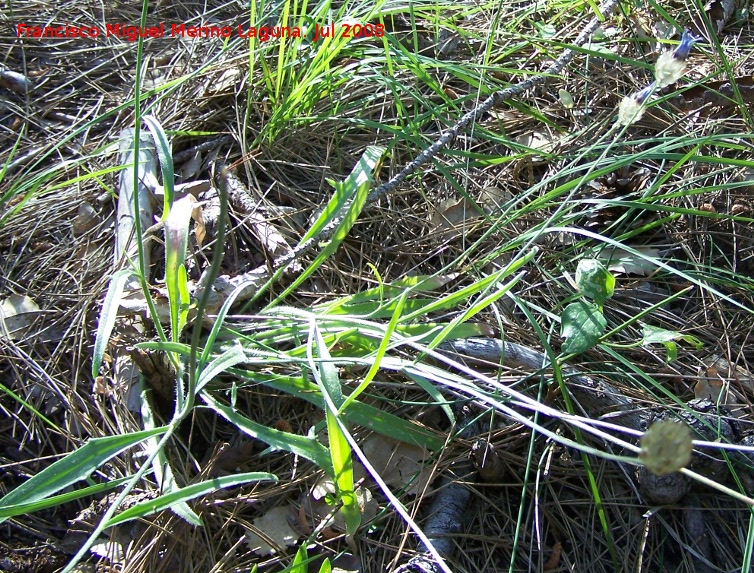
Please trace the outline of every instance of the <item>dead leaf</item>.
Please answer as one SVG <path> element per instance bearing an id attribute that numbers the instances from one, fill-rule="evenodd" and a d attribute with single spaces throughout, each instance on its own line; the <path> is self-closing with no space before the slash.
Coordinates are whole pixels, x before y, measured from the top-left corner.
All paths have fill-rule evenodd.
<path id="1" fill-rule="evenodd" d="M 549 558 L 543 566 L 543 572 L 552 571 L 556 569 L 560 566 L 560 561 L 562 550 L 562 543 L 557 541 L 553 547 L 552 552 Z"/>
<path id="2" fill-rule="evenodd" d="M 72 229 L 73 235 L 77 237 L 85 233 L 93 228 L 101 222 L 97 212 L 92 205 L 87 202 L 83 202 L 79 206 L 77 214 L 72 221 Z"/>
<path id="3" fill-rule="evenodd" d="M 516 142 L 533 150 L 540 150 L 544 152 L 550 152 L 554 148 L 555 143 L 552 137 L 547 133 L 539 131 L 533 131 L 529 133 L 523 134 L 516 138 Z"/>
<path id="4" fill-rule="evenodd" d="M 362 450 L 374 468 L 388 485 L 394 488 L 406 488 L 406 492 L 410 495 L 416 495 L 424 492 L 433 476 L 431 468 L 425 466 L 424 462 L 430 457 L 430 453 L 417 446 L 398 441 L 375 433 L 362 444 Z"/>
<path id="5" fill-rule="evenodd" d="M 229 68 L 221 73 L 217 80 L 209 84 L 206 89 L 206 95 L 216 95 L 225 93 L 234 92 L 240 82 L 241 82 L 243 75 L 242 71 L 238 68 Z"/>
<path id="6" fill-rule="evenodd" d="M 611 272 L 643 276 L 647 276 L 655 272 L 659 268 L 656 264 L 649 260 L 621 248 L 610 249 L 604 249 L 598 258 L 608 261 L 608 268 Z M 649 259 L 661 259 L 661 253 L 660 249 L 644 246 L 639 246 L 631 248 Z"/>
<path id="7" fill-rule="evenodd" d="M 713 366 L 705 369 L 701 369 L 700 377 L 694 387 L 695 398 L 700 399 L 708 399 L 713 402 L 717 403 L 726 386 L 724 381 L 720 376 L 716 368 Z M 727 404 L 730 397 L 726 389 L 719 403 L 723 405 Z"/>
<path id="8" fill-rule="evenodd" d="M 19 340 L 28 338 L 35 323 L 40 319 L 41 311 L 39 307 L 29 296 L 14 294 L 0 303 L 0 338 L 7 340 Z"/>
<path id="9" fill-rule="evenodd" d="M 201 247 L 206 236 L 206 229 L 203 216 L 203 209 L 200 203 L 197 202 L 192 195 L 193 203 L 191 216 L 195 223 L 195 235 L 198 246 Z"/>
<path id="10" fill-rule="evenodd" d="M 500 210 L 501 206 L 507 203 L 513 198 L 513 194 L 509 190 L 500 188 L 496 186 L 487 186 L 481 190 L 478 202 L 480 206 L 484 209 L 486 213 L 491 213 Z"/>
<path id="11" fill-rule="evenodd" d="M 289 525 L 288 518 L 293 516 L 291 505 L 275 506 L 262 516 L 253 521 L 254 529 L 246 529 L 246 542 L 252 551 L 260 555 L 272 555 L 285 548 L 296 544 L 299 534 Z"/>
<path id="12" fill-rule="evenodd" d="M 434 230 L 439 232 L 440 237 L 445 241 L 450 240 L 459 236 L 466 231 L 466 225 L 470 225 L 475 220 L 481 216 L 475 204 L 465 198 L 458 200 L 453 198 L 441 202 L 434 208 L 431 218 L 430 223 Z"/>
<path id="13" fill-rule="evenodd" d="M 181 182 L 186 182 L 193 177 L 200 171 L 202 164 L 202 155 L 200 150 L 197 150 L 191 159 L 185 162 L 178 172 Z"/>

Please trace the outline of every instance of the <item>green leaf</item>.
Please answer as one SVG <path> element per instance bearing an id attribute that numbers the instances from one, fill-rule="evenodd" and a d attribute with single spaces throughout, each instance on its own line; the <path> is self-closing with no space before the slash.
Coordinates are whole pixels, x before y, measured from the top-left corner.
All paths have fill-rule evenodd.
<path id="1" fill-rule="evenodd" d="M 145 448 L 147 456 L 155 455 L 152 464 L 153 471 L 156 482 L 162 491 L 169 493 L 180 489 L 164 448 L 159 445 L 159 440 L 155 437 L 151 437 L 146 441 Z M 150 390 L 144 390 L 143 380 L 138 383 L 142 386 L 141 397 L 141 411 L 144 429 L 149 430 L 155 427 L 149 396 Z M 178 516 L 194 526 L 203 526 L 202 522 L 198 515 L 184 502 L 178 502 L 170 508 Z"/>
<path id="2" fill-rule="evenodd" d="M 129 269 L 124 269 L 115 273 L 112 278 L 104 301 L 98 325 L 95 341 L 92 362 L 92 375 L 96 378 L 98 374 L 110 336 L 114 327 L 118 312 L 122 295 L 126 281 L 133 275 L 133 271 Z"/>
<path id="3" fill-rule="evenodd" d="M 331 255 L 336 251 L 338 247 L 348 234 L 351 228 L 356 221 L 366 201 L 373 182 L 373 172 L 379 166 L 385 147 L 368 146 L 346 180 L 341 183 L 337 183 L 335 193 L 322 214 L 315 223 L 305 235 L 302 242 L 312 237 L 335 218 L 342 209 L 348 209 L 345 215 L 333 234 L 331 239 L 314 260 L 267 308 L 273 307 L 314 273 L 317 268 Z"/>
<path id="4" fill-rule="evenodd" d="M 164 225 L 166 266 L 165 271 L 165 279 L 168 295 L 171 319 L 171 337 L 173 341 L 177 341 L 183 328 L 187 321 L 190 300 L 188 291 L 185 261 L 189 231 L 189 224 L 193 207 L 193 197 L 188 195 L 175 203 Z"/>
<path id="5" fill-rule="evenodd" d="M 221 489 L 263 480 L 278 481 L 277 477 L 273 474 L 262 472 L 251 472 L 215 478 L 187 486 L 156 498 L 139 503 L 122 512 L 109 520 L 105 526 L 108 527 L 135 519 L 144 517 L 172 507 L 198 497 L 216 492 Z"/>
<path id="6" fill-rule="evenodd" d="M 155 142 L 155 147 L 158 157 L 163 181 L 164 197 L 164 203 L 162 220 L 166 221 L 174 201 L 174 170 L 171 147 L 166 134 L 163 129 L 159 121 L 154 117 L 150 115 L 146 115 L 141 118 L 147 126 L 150 134 Z"/>
<path id="7" fill-rule="evenodd" d="M 334 472 L 334 477 L 338 490 L 338 496 L 342 504 L 341 510 L 346 526 L 347 536 L 353 536 L 356 532 L 361 523 L 361 515 L 354 487 L 352 451 L 339 421 L 339 414 L 338 410 L 345 402 L 336 368 L 333 362 L 316 323 L 312 320 L 310 332 L 310 344 L 313 338 L 316 345 L 318 359 L 317 361 L 309 344 L 309 359 L 312 370 L 325 399 L 326 406 L 325 410 L 331 461 Z"/>
<path id="8" fill-rule="evenodd" d="M 207 383 L 223 372 L 236 365 L 245 361 L 246 357 L 240 345 L 234 345 L 207 365 L 202 371 L 197 382 L 197 392 L 204 388 Z"/>
<path id="9" fill-rule="evenodd" d="M 587 298 L 591 299 L 601 307 L 607 299 L 611 297 L 614 291 L 615 281 L 615 277 L 596 259 L 582 259 L 578 264 L 576 272 L 576 283 L 581 293 Z"/>
<path id="10" fill-rule="evenodd" d="M 383 435 L 424 448 L 434 451 L 441 449 L 445 443 L 443 436 L 375 407 L 357 400 L 349 405 L 344 414 L 348 421 L 365 427 Z M 324 399 L 318 387 L 302 376 L 295 377 L 255 372 L 239 369 L 231 369 L 230 373 L 242 380 L 267 386 L 276 390 L 286 392 L 309 402 L 321 409 L 325 407 Z"/>
<path id="11" fill-rule="evenodd" d="M 332 466 L 327 449 L 315 439 L 274 429 L 255 422 L 239 413 L 233 408 L 222 404 L 206 391 L 201 391 L 200 396 L 209 407 L 237 427 L 241 431 L 278 449 L 298 455 L 315 463 L 332 476 Z"/>
<path id="12" fill-rule="evenodd" d="M 18 504 L 35 502 L 46 498 L 87 477 L 98 467 L 127 449 L 153 436 L 160 435 L 167 431 L 166 425 L 153 429 L 129 434 L 90 439 L 85 445 L 54 463 L 19 486 L 0 499 L 0 509 L 5 509 Z M 0 523 L 6 519 L 0 517 Z"/>
<path id="13" fill-rule="evenodd" d="M 692 335 L 684 334 L 645 324 L 642 324 L 642 346 L 646 346 L 652 344 L 663 344 L 667 350 L 667 354 L 666 358 L 668 362 L 674 361 L 677 357 L 677 346 L 675 341 L 681 340 L 693 346 L 697 351 L 703 347 L 703 343 L 696 337 Z"/>
<path id="14" fill-rule="evenodd" d="M 307 573 L 308 569 L 308 564 L 309 560 L 306 545 L 304 542 L 299 548 L 289 569 L 289 573 Z"/>
<path id="15" fill-rule="evenodd" d="M 595 304 L 582 301 L 578 301 L 568 305 L 563 312 L 561 319 L 561 336 L 566 339 L 561 348 L 564 353 L 580 353 L 594 346 L 605 332 L 607 323 L 599 307 Z"/>
<path id="16" fill-rule="evenodd" d="M 0 518 L 5 518 L 23 515 L 57 506 L 87 497 L 94 496 L 116 488 L 124 484 L 130 480 L 132 476 L 127 476 L 73 491 L 49 497 L 43 500 L 29 503 L 21 503 L 0 509 Z"/>

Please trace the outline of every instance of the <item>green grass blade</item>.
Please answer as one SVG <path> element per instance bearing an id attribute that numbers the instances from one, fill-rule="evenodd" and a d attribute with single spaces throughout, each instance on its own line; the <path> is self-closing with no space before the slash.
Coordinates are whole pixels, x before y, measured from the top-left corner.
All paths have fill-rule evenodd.
<path id="1" fill-rule="evenodd" d="M 39 501 L 27 503 L 22 503 L 0 508 L 0 519 L 23 515 L 42 510 L 58 506 L 65 503 L 92 496 L 95 496 L 114 489 L 127 482 L 131 476 L 127 477 L 116 479 L 70 492 L 49 497 Z"/>
<path id="2" fill-rule="evenodd" d="M 285 297 L 292 292 L 303 282 L 312 275 L 317 268 L 335 251 L 346 236 L 357 219 L 360 212 L 366 202 L 373 180 L 373 173 L 380 164 L 384 148 L 369 145 L 345 182 L 336 184 L 336 192 L 323 213 L 302 240 L 303 241 L 313 236 L 336 216 L 349 198 L 353 197 L 346 214 L 334 233 L 332 238 L 307 269 L 288 286 L 267 308 L 274 307 Z M 336 210 L 337 205 L 341 206 Z"/>
<path id="3" fill-rule="evenodd" d="M 326 406 L 325 410 L 331 461 L 339 499 L 342 503 L 341 511 L 346 525 L 347 535 L 353 536 L 362 522 L 354 488 L 352 451 L 339 421 L 339 409 L 345 402 L 337 371 L 315 321 L 312 319 L 311 325 L 308 350 L 308 357 L 312 371 L 325 399 Z M 316 358 L 313 350 L 316 344 Z"/>
<path id="4" fill-rule="evenodd" d="M 239 413 L 233 408 L 222 404 L 205 390 L 199 394 L 208 406 L 246 434 L 263 441 L 272 447 L 298 455 L 313 462 L 332 475 L 332 468 L 327 449 L 315 439 L 281 431 L 256 423 Z"/>
<path id="5" fill-rule="evenodd" d="M 186 251 L 188 243 L 189 227 L 193 205 L 191 196 L 186 196 L 175 203 L 164 225 L 166 266 L 165 271 L 165 280 L 167 289 L 171 319 L 171 340 L 177 341 L 183 328 L 187 322 L 189 301 L 185 263 Z"/>
<path id="6" fill-rule="evenodd" d="M 383 435 L 431 450 L 437 450 L 443 447 L 446 440 L 441 436 L 433 432 L 373 406 L 356 400 L 347 409 L 345 413 L 346 417 L 349 422 L 365 427 Z M 293 377 L 262 373 L 252 372 L 237 369 L 233 369 L 229 372 L 242 380 L 262 384 L 276 390 L 286 392 L 305 400 L 323 409 L 325 405 L 324 400 L 317 385 L 312 383 L 304 377 Z"/>
<path id="7" fill-rule="evenodd" d="M 202 370 L 197 383 L 197 392 L 201 391 L 207 383 L 223 372 L 236 365 L 245 361 L 246 357 L 242 349 L 239 345 L 235 345 L 213 360 L 206 368 Z"/>

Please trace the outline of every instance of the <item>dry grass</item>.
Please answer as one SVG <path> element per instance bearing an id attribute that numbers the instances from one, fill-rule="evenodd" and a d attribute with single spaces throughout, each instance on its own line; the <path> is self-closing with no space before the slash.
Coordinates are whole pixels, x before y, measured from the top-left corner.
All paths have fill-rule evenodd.
<path id="1" fill-rule="evenodd" d="M 90 377 L 91 354 L 99 307 L 112 267 L 116 173 L 91 174 L 114 166 L 116 154 L 108 146 L 133 121 L 132 96 L 137 44 L 114 38 L 51 40 L 19 39 L 8 33 L 17 22 L 137 23 L 137 6 L 65 2 L 61 6 L 29 0 L 3 13 L 2 65 L 32 78 L 34 88 L 26 95 L 0 89 L 0 163 L 13 162 L 1 183 L 0 295 L 27 294 L 41 307 L 37 336 L 15 341 L 0 338 L 2 383 L 52 423 L 7 395 L 0 396 L 0 462 L 3 494 L 90 438 L 134 431 L 140 427 L 108 375 L 98 384 Z M 274 106 L 265 92 L 259 66 L 250 78 L 248 52 L 238 39 L 224 52 L 219 42 L 166 38 L 149 41 L 144 70 L 150 110 L 171 133 L 176 153 L 215 134 L 232 136 L 217 152 L 228 163 L 236 162 L 255 199 L 300 213 L 281 222 L 299 235 L 330 192 L 325 178 L 342 179 L 368 144 L 392 145 L 386 176 L 393 173 L 479 99 L 476 88 L 448 71 L 453 66 L 480 68 L 493 11 L 484 5 L 459 24 L 465 40 L 457 50 L 436 57 L 433 24 L 419 21 L 416 38 L 428 73 L 444 91 L 444 98 L 398 57 L 393 78 L 365 56 L 380 56 L 380 45 L 366 46 L 362 61 L 343 59 L 332 65 L 344 82 L 314 104 L 307 118 L 288 123 L 272 141 L 265 139 Z M 286 304 L 304 307 L 376 285 L 370 264 L 388 281 L 409 275 L 463 272 L 448 288 L 468 283 L 508 256 L 485 257 L 502 246 L 513 252 L 518 238 L 555 212 L 564 196 L 506 216 L 478 217 L 460 233 L 447 233 L 432 222 L 442 200 L 466 196 L 481 203 L 485 188 L 516 198 L 541 181 L 549 182 L 527 199 L 530 206 L 554 187 L 578 176 L 563 173 L 582 149 L 609 129 L 619 98 L 646 84 L 651 71 L 582 53 L 560 79 L 486 118 L 434 166 L 363 214 L 341 248 Z M 643 184 L 621 186 L 605 176 L 569 199 L 564 222 L 625 240 L 669 249 L 681 269 L 730 298 L 696 287 L 651 315 L 653 325 L 691 332 L 706 344 L 701 354 L 682 346 L 678 361 L 668 366 L 657 349 L 635 348 L 621 354 L 681 401 L 690 400 L 699 368 L 715 353 L 750 372 L 752 320 L 752 259 L 751 187 L 725 185 L 748 178 L 747 166 L 724 159 L 748 157 L 752 144 L 741 136 L 753 127 L 744 107 L 705 106 L 684 112 L 668 103 L 653 107 L 614 153 L 626 157 L 690 134 L 700 153 L 720 161 L 677 163 L 651 154 L 630 162 L 629 175 L 643 168 Z M 538 438 L 532 446 L 530 431 L 495 420 L 489 434 L 511 471 L 502 485 L 470 484 L 475 500 L 451 566 L 455 571 L 694 571 L 683 509 L 650 509 L 637 498 L 628 466 L 590 457 L 614 546 L 605 539 L 580 453 Z M 298 502 L 320 470 L 283 452 L 260 457 L 262 445 L 254 444 L 244 462 L 251 470 L 276 473 L 279 484 L 248 486 L 194 504 L 206 527 L 195 529 L 168 512 L 128 529 L 132 552 L 120 571 L 275 571 L 291 563 L 289 554 L 260 558 L 243 543 L 244 530 L 270 506 Z M 54 547 L 86 504 L 73 503 L 3 523 L 0 557 L 27 570 L 54 571 L 68 559 Z M 596 244 L 566 233 L 550 233 L 539 240 L 540 253 L 516 293 L 532 307 L 559 313 L 573 290 L 563 275 L 574 271 L 572 261 Z M 534 34 L 539 17 L 517 3 L 503 4 L 502 21 L 522 17 L 517 31 L 501 25 L 492 45 L 496 53 L 506 53 L 483 78 L 485 93 L 522 78 L 518 70 L 540 70 L 560 49 Z M 718 571 L 736 571 L 742 562 L 750 512 L 744 506 L 710 490 L 701 490 L 687 503 L 703 511 Z M 248 443 L 233 426 L 199 409 L 168 452 L 180 477 L 187 482 L 205 474 L 220 443 L 239 448 Z M 359 538 L 363 571 L 387 571 L 411 555 L 416 541 L 395 513 L 385 510 Z M 322 411 L 294 397 L 254 387 L 238 393 L 243 409 L 264 424 L 286 423 L 300 435 L 321 419 Z M 605 314 L 619 324 L 651 304 L 635 290 L 648 287 L 661 298 L 689 285 L 677 276 L 661 272 L 647 278 L 622 277 Z M 598 349 L 581 356 L 583 370 L 607 375 L 642 407 L 651 408 L 668 401 L 641 376 Z M 387 375 L 371 390 L 373 403 L 389 404 L 396 414 L 447 431 L 424 394 Z M 149 20 L 160 22 L 246 22 L 239 2 L 208 10 L 203 3 L 171 2 L 150 6 Z M 243 271 L 265 261 L 243 217 L 234 216 L 224 272 Z M 539 348 L 540 338 L 522 312 L 500 304 L 484 316 L 511 340 Z M 627 214 L 625 208 L 597 213 L 579 199 L 636 199 L 669 173 L 669 178 L 654 191 L 664 210 Z M 736 23 L 720 38 L 738 78 L 751 73 L 745 55 L 752 42 L 748 23 Z M 656 53 L 631 40 L 631 20 L 617 17 L 613 56 L 652 63 Z M 560 141 L 550 160 L 504 145 L 535 131 Z M 689 86 L 713 72 L 720 56 L 708 48 L 693 54 Z M 576 36 L 586 13 L 569 9 L 558 22 L 558 42 Z M 75 236 L 71 225 L 85 202 L 96 211 L 97 225 Z M 317 555 L 334 557 L 347 547 L 342 536 L 314 540 Z M 751 431 L 753 388 L 732 380 L 744 402 L 740 424 Z M 466 454 L 469 444 L 452 442 L 439 458 L 436 473 Z M 13 185 L 53 169 L 57 170 L 25 195 L 7 196 Z M 124 456 L 102 470 L 111 478 L 130 474 L 135 461 Z M 403 501 L 422 524 L 426 503 L 404 495 Z M 629 343 L 641 338 L 638 324 L 623 329 L 617 341 Z M 703 138 L 728 133 L 738 146 L 716 146 Z M 557 89 L 565 88 L 575 97 L 574 111 L 562 107 Z M 735 213 L 740 219 L 713 218 L 706 204 L 721 214 Z M 536 393 L 541 380 L 515 380 Z M 569 433 L 559 422 L 543 421 L 551 430 Z M 164 92 L 159 88 L 180 77 L 185 79 Z M 433 68 L 428 60 L 437 57 L 447 68 Z M 102 560 L 97 571 L 117 570 Z M 29 552 L 38 559 L 34 565 L 23 560 Z M 403 32 L 407 45 L 415 41 L 410 31 Z M 430 117 L 427 101 L 440 111 Z M 541 317 L 545 332 L 553 325 Z"/>

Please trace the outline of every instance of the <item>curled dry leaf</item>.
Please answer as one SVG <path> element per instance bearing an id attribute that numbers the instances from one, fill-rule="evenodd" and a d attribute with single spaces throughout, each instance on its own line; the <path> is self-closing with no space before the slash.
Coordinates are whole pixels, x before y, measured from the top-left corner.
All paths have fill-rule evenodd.
<path id="1" fill-rule="evenodd" d="M 202 164 L 202 155 L 200 150 L 197 150 L 194 154 L 179 170 L 178 174 L 182 182 L 186 182 L 193 177 L 200 171 Z"/>
<path id="2" fill-rule="evenodd" d="M 83 202 L 79 206 L 77 214 L 72 221 L 72 229 L 73 235 L 77 237 L 82 235 L 96 226 L 100 221 L 100 219 L 97 212 L 92 205 L 87 202 Z"/>
<path id="3" fill-rule="evenodd" d="M 253 521 L 254 528 L 247 529 L 245 535 L 246 541 L 251 550 L 260 555 L 272 555 L 285 548 L 296 544 L 299 534 L 291 526 L 288 521 L 289 517 L 293 518 L 292 508 L 288 505 L 274 507 L 262 516 Z"/>
<path id="4" fill-rule="evenodd" d="M 661 253 L 660 249 L 646 246 L 637 246 L 631 248 L 645 257 L 640 256 L 621 248 L 615 248 L 611 250 L 605 250 L 600 254 L 599 258 L 608 262 L 608 270 L 615 273 L 628 274 L 642 276 L 648 276 L 656 271 L 658 267 L 653 261 L 648 259 L 661 259 Z"/>
<path id="5" fill-rule="evenodd" d="M 430 454 L 417 446 L 397 441 L 381 435 L 375 434 L 365 441 L 361 448 L 374 468 L 380 475 L 387 485 L 393 488 L 406 489 L 406 493 L 410 495 L 416 495 L 424 492 L 433 476 L 431 468 L 425 466 L 424 462 L 429 458 Z"/>
<path id="6" fill-rule="evenodd" d="M 31 89 L 31 81 L 23 74 L 8 70 L 0 69 L 0 87 L 6 88 L 17 93 L 25 93 Z"/>

